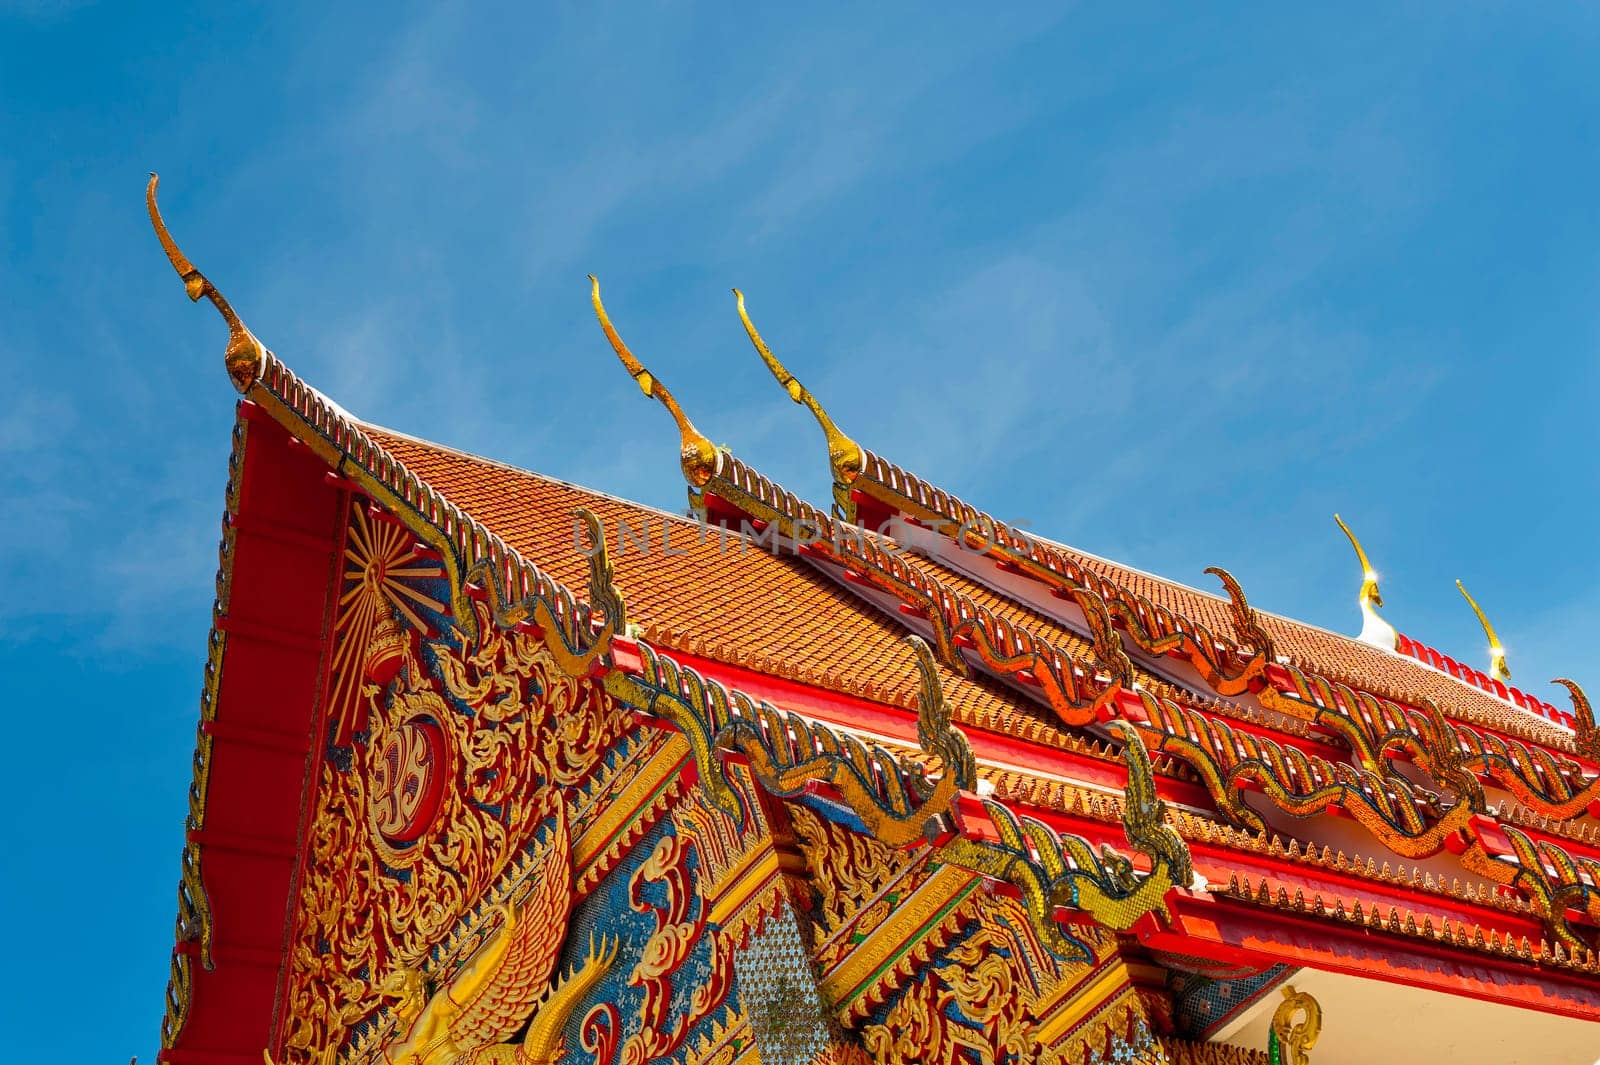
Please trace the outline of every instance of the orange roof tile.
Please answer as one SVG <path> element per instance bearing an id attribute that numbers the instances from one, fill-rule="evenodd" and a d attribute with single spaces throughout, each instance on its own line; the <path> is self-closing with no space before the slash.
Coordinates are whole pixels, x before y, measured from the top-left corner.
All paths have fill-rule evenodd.
<path id="1" fill-rule="evenodd" d="M 1409 657 L 1397 654 L 1288 618 L 1257 611 L 1281 654 L 1300 668 L 1381 697 L 1413 705 L 1431 697 L 1448 716 L 1568 753 L 1577 753 L 1571 733 L 1536 714 Z M 1027 541 L 1150 601 L 1159 608 L 1202 625 L 1214 633 L 1238 640 L 1227 599 L 1087 554 L 1068 546 L 1029 535 Z M 881 489 L 892 507 L 906 500 L 912 507 L 958 523 L 985 520 L 998 527 L 992 516 L 871 452 L 866 452 L 858 489 Z"/>
<path id="2" fill-rule="evenodd" d="M 1532 713 L 1508 704 L 1480 689 L 1407 657 L 1298 621 L 1258 610 L 1263 625 L 1273 637 L 1277 651 L 1297 666 L 1379 696 L 1415 706 L 1431 698 L 1450 716 L 1565 751 L 1574 750 L 1570 733 Z M 1231 619 L 1228 600 L 1057 544 L 1056 548 L 1084 567 L 1216 632 L 1238 637 Z"/>
<path id="3" fill-rule="evenodd" d="M 618 584 L 626 600 L 630 619 L 643 627 L 646 638 L 661 646 L 895 706 L 915 707 L 919 674 L 902 625 L 797 559 L 751 546 L 740 552 L 732 535 L 722 548 L 713 537 L 700 538 L 696 521 L 366 424 L 364 430 L 399 461 L 556 580 L 577 590 L 588 584 L 587 562 L 578 548 L 587 538 L 574 528 L 574 508 L 586 507 L 602 519 Z M 1020 735 L 1056 746 L 1081 746 L 1081 741 L 1063 732 L 1048 711 L 992 681 L 964 678 L 941 666 L 945 694 L 959 722 Z M 624 520 L 635 530 L 648 526 L 650 551 L 617 550 L 617 532 Z M 661 550 L 663 530 L 667 530 L 673 554 Z"/>

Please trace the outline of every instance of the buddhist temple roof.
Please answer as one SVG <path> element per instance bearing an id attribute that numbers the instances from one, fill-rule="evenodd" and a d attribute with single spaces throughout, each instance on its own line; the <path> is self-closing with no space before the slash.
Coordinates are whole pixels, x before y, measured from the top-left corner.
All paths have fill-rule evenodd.
<path id="1" fill-rule="evenodd" d="M 583 534 L 573 515 L 576 507 L 588 508 L 602 520 L 620 586 L 641 634 L 655 644 L 735 666 L 901 708 L 914 707 L 918 691 L 914 657 L 903 641 L 904 630 L 885 613 L 863 603 L 788 552 L 773 553 L 760 544 L 741 544 L 736 535 L 721 541 L 694 520 L 367 424 L 363 429 L 389 453 L 562 584 L 578 588 L 586 579 Z M 1058 731 L 1047 713 L 1003 690 L 943 668 L 945 691 L 961 720 L 1020 731 L 1025 720 L 1036 731 Z M 619 533 L 630 544 L 624 525 L 647 540 L 640 550 L 617 550 Z"/>
<path id="2" fill-rule="evenodd" d="M 1142 848 L 1127 870 L 1181 869 L 1158 904 L 1128 918 L 1146 949 L 1273 964 L 1277 953 L 1331 971 L 1382 977 L 1583 1018 L 1600 1008 L 1600 845 L 1592 812 L 1600 812 L 1599 738 L 1587 709 L 1569 716 L 1403 637 L 1395 652 L 1253 608 L 1223 570 L 1224 598 L 1006 528 L 990 516 L 852 444 L 750 332 L 787 391 L 823 421 L 835 485 L 834 516 L 790 494 L 698 432 L 664 386 L 625 348 L 593 293 L 607 337 L 641 390 L 667 407 L 682 433 L 681 465 L 699 522 L 360 421 L 300 379 L 257 340 L 156 224 L 193 298 L 212 298 L 230 328 L 226 368 L 244 398 L 240 419 L 272 426 L 255 453 L 308 467 L 395 522 L 450 571 L 450 618 L 473 625 L 476 594 L 506 626 L 526 625 L 535 602 L 561 637 L 606 633 L 589 667 L 682 703 L 744 700 L 791 742 L 797 755 L 837 748 L 844 734 L 881 744 L 892 780 L 920 764 L 937 769 L 954 813 L 903 825 L 899 846 L 1004 838 L 995 825 L 1034 819 L 1001 868 L 1047 866 L 1038 849 L 1065 834 L 1105 846 L 1142 815 L 1167 842 Z M 902 522 L 893 536 L 862 531 L 856 505 Z M 579 510 L 596 520 L 608 551 L 599 572 Z M 775 535 L 765 544 L 716 534 L 719 521 Z M 283 509 L 290 490 L 258 476 L 251 490 Z M 195 783 L 203 804 L 211 741 L 203 739 Z M 953 526 L 982 528 L 987 543 L 973 551 Z M 1047 925 L 1061 905 L 1038 890 L 1034 900 Z M 935 736 L 935 702 L 958 731 Z M 230 508 L 238 502 L 244 458 L 236 456 Z M 708 728 L 695 757 L 720 757 Z M 230 620 L 221 597 L 218 632 L 246 631 Z M 231 509 L 227 537 L 249 531 Z M 197 836 L 184 872 L 199 868 Z"/>
<path id="3" fill-rule="evenodd" d="M 1425 663 L 1426 649 L 1403 637 L 1405 647 L 1418 649 L 1413 653 L 1392 653 L 1356 639 L 1261 609 L 1262 622 L 1273 635 L 1277 651 L 1291 663 L 1383 697 L 1415 705 L 1432 698 L 1452 717 L 1547 744 L 1562 750 L 1571 750 L 1571 730 L 1559 724 L 1563 720 L 1570 725 L 1570 715 L 1505 684 L 1499 686 L 1505 695 L 1492 694 L 1475 683 Z M 1198 620 L 1214 631 L 1235 635 L 1227 599 L 1061 545 L 1060 550 L 1084 566 L 1174 612 Z M 1467 670 L 1450 660 L 1460 674 L 1471 675 Z"/>

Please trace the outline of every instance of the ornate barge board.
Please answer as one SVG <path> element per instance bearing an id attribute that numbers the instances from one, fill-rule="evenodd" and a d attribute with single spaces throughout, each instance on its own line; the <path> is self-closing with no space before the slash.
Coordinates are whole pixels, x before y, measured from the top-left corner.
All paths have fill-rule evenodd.
<path id="1" fill-rule="evenodd" d="M 1363 639 L 1347 639 L 1256 610 L 1227 571 L 1212 569 L 1227 595 L 1200 593 L 1019 532 L 856 444 L 770 351 L 738 300 L 737 311 L 768 370 L 820 423 L 835 492 L 826 511 L 793 496 L 699 432 L 670 390 L 630 351 L 591 288 L 603 335 L 634 381 L 675 419 L 694 519 L 662 513 L 361 422 L 305 383 L 263 345 L 166 232 L 150 181 L 151 222 L 191 298 L 211 300 L 230 329 L 224 362 L 239 399 L 161 1055 L 169 1062 L 621 1062 L 1347 1062 L 1427 1055 L 1462 1061 L 1592 1061 L 1600 1051 L 1600 733 L 1577 685 L 1570 715 L 1511 686 L 1503 651 L 1480 673 L 1391 629 L 1361 544 Z"/>

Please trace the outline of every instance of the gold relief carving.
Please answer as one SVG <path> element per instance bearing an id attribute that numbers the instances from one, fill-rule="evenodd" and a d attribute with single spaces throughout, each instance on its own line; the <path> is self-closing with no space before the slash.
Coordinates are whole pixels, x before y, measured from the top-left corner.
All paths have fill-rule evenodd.
<path id="1" fill-rule="evenodd" d="M 390 522 L 372 520 L 364 503 L 352 502 L 346 536 L 343 576 L 345 585 L 338 603 L 334 631 L 335 649 L 330 676 L 329 718 L 335 723 L 335 743 L 348 744 L 354 733 L 365 728 L 365 702 L 362 689 L 366 682 L 386 684 L 399 669 L 410 634 L 399 626 L 402 618 L 413 632 L 427 632 L 430 628 L 415 612 L 416 606 L 442 612 L 446 605 L 413 588 L 409 581 L 442 577 L 440 566 L 424 563 L 415 552 L 415 538 L 405 529 Z"/>
<path id="2" fill-rule="evenodd" d="M 382 1002 L 377 983 L 397 969 L 419 968 L 454 925 L 507 876 L 523 868 L 534 829 L 555 815 L 565 834 L 565 799 L 555 785 L 577 785 L 593 772 L 625 721 L 600 688 L 563 672 L 550 650 L 530 636 L 496 628 L 486 605 L 474 602 L 477 642 L 435 641 L 427 646 L 439 680 L 431 678 L 415 645 L 406 641 L 403 666 L 387 694 L 368 682 L 359 693 L 370 734 L 351 748 L 347 768 L 324 762 L 307 844 L 308 858 L 297 900 L 298 916 L 286 1006 L 286 1061 L 315 1061 L 343 1043 L 343 1028 L 372 1014 Z M 422 746 L 438 753 L 431 765 L 444 773 L 434 813 L 406 831 L 384 832 L 384 826 L 408 820 L 393 788 L 421 759 Z"/>
<path id="3" fill-rule="evenodd" d="M 730 785 L 738 792 L 748 816 L 743 824 L 721 812 L 704 788 L 692 787 L 672 809 L 672 821 L 678 833 L 691 840 L 699 859 L 697 889 L 709 910 L 710 920 L 721 927 L 724 935 L 734 942 L 746 942 L 745 933 L 775 913 L 786 895 L 782 876 L 784 860 L 776 848 L 766 814 L 754 791 L 748 771 L 742 767 L 728 766 L 727 773 Z"/>
<path id="4" fill-rule="evenodd" d="M 976 919 L 972 932 L 943 954 L 943 964 L 930 965 L 917 980 L 909 980 L 881 1023 L 862 1026 L 862 1041 L 879 1063 L 978 1061 L 988 1063 L 1003 1061 L 1026 1065 L 1064 1065 L 1086 1060 L 1085 1047 L 1098 1051 L 1130 1033 L 1133 1005 L 1122 1005 L 1130 991 L 1123 969 L 1114 962 L 1115 940 L 1084 931 L 1097 942 L 1095 963 L 1066 963 L 1052 956 L 1034 932 L 1025 907 L 1017 900 L 979 896 L 968 909 Z"/>
<path id="5" fill-rule="evenodd" d="M 1284 999 L 1275 1012 L 1270 1026 L 1268 1057 L 1276 1065 L 1309 1065 L 1310 1051 L 1315 1045 L 1320 1033 L 1322 1020 L 1320 1005 L 1314 997 L 1289 985 L 1282 989 Z M 1296 1022 L 1297 1015 L 1304 1015 L 1304 1020 Z"/>
<path id="6" fill-rule="evenodd" d="M 874 1060 L 865 1050 L 858 1046 L 847 1044 L 837 1044 L 821 1051 L 808 1065 L 874 1065 Z"/>
<path id="7" fill-rule="evenodd" d="M 976 1053 L 980 1061 L 992 1065 L 994 1057 L 981 1040 L 981 1033 L 962 1025 L 955 1024 L 939 1013 L 936 998 L 939 990 L 932 980 L 915 983 L 891 1008 L 883 1024 L 866 1026 L 862 1033 L 863 1044 L 879 1065 L 921 1065 L 928 1062 L 951 1063 L 963 1049 Z"/>
<path id="8" fill-rule="evenodd" d="M 564 814 L 558 809 L 555 825 L 528 875 L 533 887 L 521 903 L 500 905 L 501 926 L 446 986 L 426 998 L 422 973 L 413 968 L 398 968 L 379 986 L 379 995 L 399 997 L 394 1011 L 400 1038 L 379 1049 L 380 1059 L 393 1065 L 466 1065 L 483 1061 L 540 1065 L 556 1061 L 564 1051 L 561 1029 L 573 1009 L 604 976 L 616 958 L 616 944 L 590 944 L 588 954 L 566 978 L 551 988 L 573 898 L 571 846 Z M 506 1042 L 526 1025 L 527 1030 L 519 1044 Z"/>
<path id="9" fill-rule="evenodd" d="M 837 1017 L 843 1023 L 857 1022 L 906 986 L 919 980 L 934 957 L 944 950 L 970 921 L 972 909 L 982 894 L 978 878 L 954 866 L 929 865 L 890 885 L 891 897 L 874 898 L 832 943 L 845 945 L 842 956 L 824 972 L 820 985 L 826 1000 L 835 1004 Z"/>
<path id="10" fill-rule="evenodd" d="M 759 804 L 746 788 L 740 788 L 749 820 L 743 825 L 726 815 L 709 801 L 703 789 L 695 788 L 673 807 L 672 820 L 679 833 L 692 839 L 700 861 L 699 891 L 708 897 L 718 895 L 727 878 L 741 865 L 740 861 L 752 848 L 770 844 L 769 831 Z M 737 786 L 736 773 L 729 771 L 730 784 Z"/>
<path id="11" fill-rule="evenodd" d="M 1169 1037 L 1162 1040 L 1170 1065 L 1270 1065 L 1267 1054 L 1263 1051 L 1222 1043 L 1197 1043 Z"/>
<path id="12" fill-rule="evenodd" d="M 712 1022 L 711 1031 L 686 1050 L 685 1065 L 735 1065 L 747 1061 L 759 1063 L 748 1017 L 743 1013 L 730 1008 L 725 1019 Z"/>
<path id="13" fill-rule="evenodd" d="M 442 730 L 429 716 L 419 714 L 398 725 L 378 755 L 369 801 L 369 812 L 373 826 L 381 838 L 391 843 L 408 843 L 421 835 L 436 812 L 444 782 L 451 769 Z"/>
<path id="14" fill-rule="evenodd" d="M 809 876 L 808 883 L 816 897 L 812 916 L 821 933 L 815 953 L 818 964 L 825 969 L 832 968 L 850 948 L 853 941 L 873 931 L 882 923 L 896 899 L 912 891 L 922 879 L 907 871 L 925 864 L 925 855 L 901 851 L 822 818 L 804 806 L 792 804 L 787 807 Z M 899 880 L 900 893 L 891 899 L 885 889 Z M 837 935 L 849 925 L 851 933 L 848 937 Z"/>
<path id="15" fill-rule="evenodd" d="M 616 747 L 624 752 L 603 778 L 598 776 L 578 803 L 578 812 L 574 819 L 575 863 L 579 891 L 586 891 L 596 885 L 669 808 L 682 801 L 685 782 L 682 770 L 689 755 L 688 745 L 680 735 L 669 731 L 651 731 L 642 740 L 636 736 L 626 737 Z"/>

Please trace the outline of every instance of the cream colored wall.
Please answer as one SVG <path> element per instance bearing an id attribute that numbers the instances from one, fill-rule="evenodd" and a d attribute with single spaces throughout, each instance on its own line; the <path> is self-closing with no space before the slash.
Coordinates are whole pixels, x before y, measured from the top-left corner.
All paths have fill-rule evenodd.
<path id="1" fill-rule="evenodd" d="M 1595 1065 L 1600 1057 L 1600 1019 L 1585 1021 L 1393 984 L 1303 969 L 1287 983 L 1316 997 L 1322 1008 L 1323 1029 L 1309 1060 L 1315 1065 Z M 1219 1041 L 1265 1050 L 1270 1019 L 1283 997 L 1276 990 L 1220 1033 Z"/>

